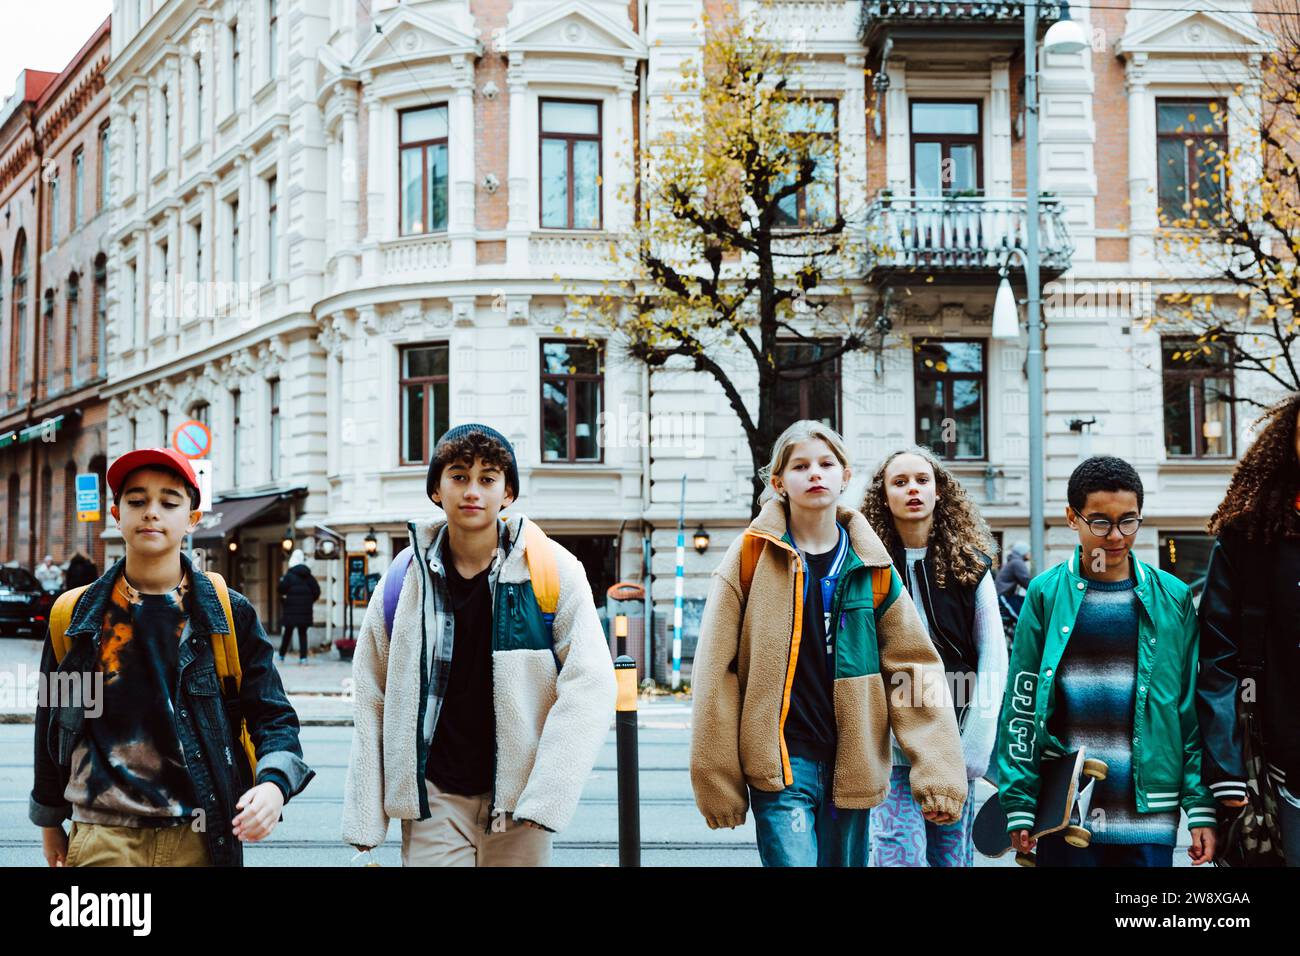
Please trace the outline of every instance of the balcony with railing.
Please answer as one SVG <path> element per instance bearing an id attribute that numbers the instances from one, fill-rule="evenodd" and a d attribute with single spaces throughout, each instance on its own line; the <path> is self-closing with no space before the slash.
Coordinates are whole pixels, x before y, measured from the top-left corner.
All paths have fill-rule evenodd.
<path id="1" fill-rule="evenodd" d="M 973 40 L 1014 44 L 1023 41 L 1026 0 L 971 0 L 967 2 L 942 2 L 938 0 L 864 0 L 861 16 L 861 35 L 865 46 L 875 50 L 886 38 L 897 43 L 931 43 L 942 40 Z M 1038 23 L 1040 32 L 1060 18 L 1062 3 L 1046 0 L 1038 4 Z"/>
<path id="2" fill-rule="evenodd" d="M 1020 196 L 923 196 L 884 192 L 871 203 L 866 213 L 867 243 L 864 274 L 875 281 L 956 283 L 993 278 L 1006 262 L 1015 270 L 1023 266 L 1011 251 L 1025 248 L 1027 198 Z M 1056 278 L 1070 267 L 1073 246 L 1065 220 L 1063 203 L 1053 197 L 1040 198 L 1039 223 L 1040 272 L 1044 279 Z"/>

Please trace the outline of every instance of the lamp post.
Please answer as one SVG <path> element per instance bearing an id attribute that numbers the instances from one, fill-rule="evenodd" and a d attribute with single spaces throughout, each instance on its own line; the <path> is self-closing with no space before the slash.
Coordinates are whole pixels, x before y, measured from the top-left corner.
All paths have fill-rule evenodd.
<path id="1" fill-rule="evenodd" d="M 1011 249 L 1022 257 L 1025 271 L 1028 338 L 1027 358 L 1029 433 L 1030 537 L 1032 557 L 1040 569 L 1046 566 L 1045 541 L 1044 458 L 1044 376 L 1040 287 L 1039 219 L 1040 213 L 1039 176 L 1037 64 L 1037 33 L 1039 0 L 1025 0 L 1024 34 L 1025 89 L 1026 209 L 1025 249 Z M 1087 48 L 1088 42 L 1077 22 L 1070 19 L 1068 2 L 1062 2 L 1060 19 L 1050 27 L 1044 39 L 1044 50 L 1056 53 L 1075 53 Z M 1018 338 L 1018 320 L 1015 314 L 1015 303 L 1004 266 L 994 306 L 993 338 Z"/>

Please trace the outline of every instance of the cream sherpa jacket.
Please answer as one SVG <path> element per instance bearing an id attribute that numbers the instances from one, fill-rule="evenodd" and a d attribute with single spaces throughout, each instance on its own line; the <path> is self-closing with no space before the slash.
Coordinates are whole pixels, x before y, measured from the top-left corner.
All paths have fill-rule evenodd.
<path id="1" fill-rule="evenodd" d="M 583 566 L 566 549 L 547 539 L 557 559 L 561 593 L 554 620 L 552 648 L 501 647 L 502 630 L 494 627 L 492 669 L 496 740 L 494 808 L 558 831 L 569 823 L 612 721 L 616 691 L 611 659 Z M 367 609 L 354 655 L 354 732 L 345 786 L 342 834 L 345 843 L 370 848 L 385 842 L 389 819 L 423 819 L 429 816 L 421 768 L 436 726 L 437 705 L 428 701 L 428 679 L 421 680 L 421 660 L 430 671 L 438 660 L 450 661 L 450 639 L 433 646 L 427 635 L 453 634 L 455 617 L 445 607 L 446 587 L 440 555 L 446 520 L 409 524 L 416 551 L 399 594 L 392 636 L 385 634 L 383 603 L 384 580 L 380 581 Z M 514 515 L 506 523 L 489 576 L 495 608 L 502 585 L 529 585 L 522 515 Z"/>
<path id="2" fill-rule="evenodd" d="M 727 552 L 716 572 L 704 611 L 692 674 L 693 708 L 690 771 L 697 806 L 712 829 L 743 824 L 749 805 L 747 786 L 777 792 L 794 783 L 784 733 L 802 631 L 804 567 L 788 535 L 783 503 L 769 502 Z M 941 661 L 882 543 L 860 512 L 839 507 L 836 518 L 849 535 L 850 552 L 839 578 L 832 625 L 835 644 L 833 699 L 837 736 L 832 792 L 834 805 L 848 809 L 869 809 L 885 800 L 892 770 L 890 729 L 911 761 L 910 783 L 921 810 L 959 813 L 968 790 L 957 723 Z M 760 540 L 762 547 L 746 599 L 740 576 L 742 546 L 747 538 Z"/>

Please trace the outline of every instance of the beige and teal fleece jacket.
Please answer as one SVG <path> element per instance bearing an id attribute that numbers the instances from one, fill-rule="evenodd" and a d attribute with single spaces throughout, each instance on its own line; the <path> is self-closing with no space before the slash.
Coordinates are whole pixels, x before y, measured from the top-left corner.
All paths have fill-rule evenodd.
<path id="1" fill-rule="evenodd" d="M 778 792 L 794 782 L 784 732 L 802 632 L 804 566 L 788 534 L 784 502 L 771 501 L 731 546 L 714 575 L 702 622 L 692 674 L 693 708 L 690 772 L 697 806 L 712 829 L 743 824 L 748 808 L 747 785 L 763 791 Z M 911 763 L 910 784 L 922 810 L 959 814 L 968 789 L 958 727 L 941 661 L 882 543 L 859 511 L 839 507 L 836 520 L 847 530 L 851 546 L 835 597 L 840 612 L 831 617 L 835 640 L 833 700 L 838 735 L 831 799 L 844 809 L 868 809 L 885 801 L 892 771 L 890 729 Z M 762 540 L 747 598 L 741 582 L 741 553 L 747 537 Z"/>

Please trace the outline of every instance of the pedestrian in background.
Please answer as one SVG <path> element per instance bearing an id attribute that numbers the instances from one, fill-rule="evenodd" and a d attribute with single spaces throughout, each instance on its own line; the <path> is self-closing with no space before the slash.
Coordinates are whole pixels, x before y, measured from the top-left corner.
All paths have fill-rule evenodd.
<path id="1" fill-rule="evenodd" d="M 887 548 L 895 569 L 900 573 L 926 631 L 945 665 L 960 733 L 968 792 L 960 819 L 945 826 L 925 820 L 909 786 L 909 766 L 906 754 L 894 740 L 889 797 L 872 813 L 871 866 L 959 867 L 972 866 L 973 781 L 986 775 L 997 733 L 997 721 L 1007 677 L 1007 650 L 991 568 L 996 545 L 988 526 L 956 478 L 926 449 L 916 446 L 890 454 L 876 471 L 862 501 L 862 512 Z"/>
<path id="2" fill-rule="evenodd" d="M 852 475 L 842 437 L 818 421 L 799 421 L 776 440 L 769 466 L 761 473 L 767 483 L 761 512 L 732 544 L 713 576 L 693 668 L 693 710 L 690 769 L 696 803 L 711 829 L 741 826 L 752 804 L 760 855 L 764 866 L 867 866 L 869 850 L 868 810 L 884 800 L 890 784 L 889 734 L 892 727 L 912 764 L 911 783 L 925 819 L 947 824 L 960 818 L 967 791 L 956 720 L 946 694 L 921 693 L 924 687 L 944 686 L 941 664 L 883 544 L 860 512 L 837 505 Z"/>
<path id="3" fill-rule="evenodd" d="M 998 570 L 995 580 L 999 608 L 1008 650 L 1012 644 L 1019 615 L 1030 578 L 1030 545 L 1021 541 L 1013 544 L 1004 558 L 1002 567 Z"/>
<path id="4" fill-rule="evenodd" d="M 57 593 L 63 589 L 64 572 L 58 565 L 54 563 L 52 555 L 47 554 L 34 571 L 34 575 L 46 592 Z"/>
<path id="5" fill-rule="evenodd" d="M 1225 497 L 1209 521 L 1208 531 L 1217 535 L 1200 604 L 1200 673 L 1197 689 L 1197 709 L 1204 738 L 1203 775 L 1218 804 L 1221 834 L 1247 804 L 1249 776 L 1255 778 L 1249 794 L 1259 816 L 1266 814 L 1261 795 L 1276 789 L 1276 819 L 1272 820 L 1287 866 L 1300 866 L 1300 710 L 1293 696 L 1300 681 L 1300 500 L 1300 392 L 1272 407 L 1261 419 L 1265 424 L 1236 467 Z M 1239 719 L 1248 706 L 1258 717 L 1243 728 Z M 1245 699 L 1246 680 L 1252 681 L 1252 700 Z"/>
<path id="6" fill-rule="evenodd" d="M 78 551 L 69 561 L 65 579 L 65 585 L 68 590 L 93 583 L 99 576 L 97 566 L 88 558 Z"/>
<path id="7" fill-rule="evenodd" d="M 282 598 L 282 618 L 283 634 L 279 654 L 279 661 L 283 662 L 292 642 L 292 632 L 297 629 L 299 637 L 299 664 L 306 664 L 308 660 L 308 630 L 312 623 L 315 603 L 321 592 L 319 584 L 306 564 L 302 549 L 295 549 L 290 557 L 288 569 L 279 582 L 279 593 Z"/>

